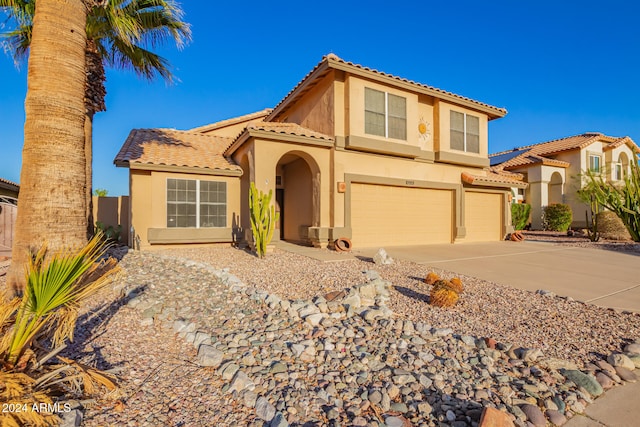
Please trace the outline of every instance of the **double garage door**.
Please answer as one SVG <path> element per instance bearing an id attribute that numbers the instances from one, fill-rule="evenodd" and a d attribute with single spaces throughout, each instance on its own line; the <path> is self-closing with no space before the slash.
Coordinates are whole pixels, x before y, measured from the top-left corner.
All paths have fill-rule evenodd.
<path id="1" fill-rule="evenodd" d="M 454 194 L 452 190 L 444 190 L 351 183 L 351 215 L 352 243 L 357 247 L 416 245 L 452 242 L 454 219 Z"/>
<path id="2" fill-rule="evenodd" d="M 454 240 L 455 215 L 454 190 L 429 189 L 406 187 L 399 187 L 358 183 L 351 183 L 351 217 L 352 239 L 354 246 L 359 247 L 414 245 L 450 243 Z M 494 193 L 472 192 L 466 191 L 465 196 L 465 220 L 467 234 L 463 241 L 495 241 L 501 239 L 502 221 L 502 195 Z"/>

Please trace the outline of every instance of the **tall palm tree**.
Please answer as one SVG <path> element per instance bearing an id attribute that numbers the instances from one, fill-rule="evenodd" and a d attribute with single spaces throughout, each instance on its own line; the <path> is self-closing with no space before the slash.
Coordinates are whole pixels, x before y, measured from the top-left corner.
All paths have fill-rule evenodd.
<path id="1" fill-rule="evenodd" d="M 22 154 L 21 191 L 14 239 L 12 264 L 7 276 L 7 286 L 14 289 L 23 289 L 25 278 L 24 270 L 30 245 L 40 246 L 46 240 L 52 248 L 84 245 L 86 237 L 84 126 L 85 110 L 84 103 L 85 73 L 84 54 L 86 46 L 86 9 L 82 0 L 38 0 L 34 11 L 30 53 L 28 63 L 27 93 L 25 103 L 24 145 Z"/>
<path id="2" fill-rule="evenodd" d="M 172 81 L 173 77 L 167 60 L 144 47 L 148 46 L 152 48 L 173 39 L 179 49 L 191 39 L 190 25 L 182 21 L 184 12 L 174 0 L 111 0 L 89 10 L 86 26 L 87 39 L 86 56 L 85 124 L 86 188 L 86 200 L 89 235 L 93 231 L 91 198 L 92 194 L 92 126 L 95 113 L 105 111 L 105 65 L 118 68 L 131 70 L 142 77 L 150 80 L 158 76 L 168 81 Z M 14 17 L 18 24 L 16 28 L 4 35 L 7 45 L 17 61 L 27 57 L 30 44 L 34 0 L 0 0 L 0 8 L 8 8 L 7 12 Z"/>

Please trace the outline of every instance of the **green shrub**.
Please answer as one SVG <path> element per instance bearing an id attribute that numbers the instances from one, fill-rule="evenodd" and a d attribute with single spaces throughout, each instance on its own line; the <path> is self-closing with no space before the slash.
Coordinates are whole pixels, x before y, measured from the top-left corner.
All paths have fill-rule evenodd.
<path id="1" fill-rule="evenodd" d="M 567 231 L 572 222 L 572 210 L 567 204 L 552 204 L 545 207 L 543 214 L 543 226 L 545 230 L 558 231 L 562 232 Z"/>
<path id="2" fill-rule="evenodd" d="M 524 203 L 517 204 L 511 204 L 511 210 L 512 224 L 515 230 L 523 230 L 527 226 L 531 209 L 531 205 Z"/>

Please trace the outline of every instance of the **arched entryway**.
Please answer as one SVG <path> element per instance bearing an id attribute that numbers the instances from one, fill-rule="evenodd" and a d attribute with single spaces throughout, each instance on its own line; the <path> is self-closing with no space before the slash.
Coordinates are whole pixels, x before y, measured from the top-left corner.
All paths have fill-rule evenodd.
<path id="1" fill-rule="evenodd" d="M 553 172 L 550 180 L 548 186 L 548 198 L 549 204 L 563 203 L 563 182 L 562 175 L 558 172 Z"/>
<path id="2" fill-rule="evenodd" d="M 280 239 L 298 243 L 309 244 L 308 227 L 319 226 L 320 174 L 318 165 L 311 156 L 304 152 L 292 151 L 283 155 L 279 160 L 276 166 L 276 208 L 280 213 L 278 228 Z"/>

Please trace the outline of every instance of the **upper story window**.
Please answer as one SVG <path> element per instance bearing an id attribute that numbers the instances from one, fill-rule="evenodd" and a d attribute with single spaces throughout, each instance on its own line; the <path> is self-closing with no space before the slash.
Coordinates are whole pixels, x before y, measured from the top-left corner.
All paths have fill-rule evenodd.
<path id="1" fill-rule="evenodd" d="M 589 171 L 596 173 L 600 173 L 601 167 L 601 159 L 599 155 L 593 154 L 589 154 Z"/>
<path id="2" fill-rule="evenodd" d="M 479 146 L 480 136 L 479 117 L 454 111 L 450 111 L 450 147 L 453 149 L 473 153 L 479 153 L 480 148 Z"/>
<path id="3" fill-rule="evenodd" d="M 177 179 L 167 179 L 167 227 L 193 227 L 197 228 L 214 227 L 226 227 L 226 182 Z"/>
<path id="4" fill-rule="evenodd" d="M 622 163 L 614 163 L 613 166 L 613 180 L 620 181 L 624 180 L 623 167 Z"/>
<path id="5" fill-rule="evenodd" d="M 365 88 L 365 133 L 368 134 L 403 140 L 407 140 L 406 109 L 406 98 L 369 88 Z"/>

